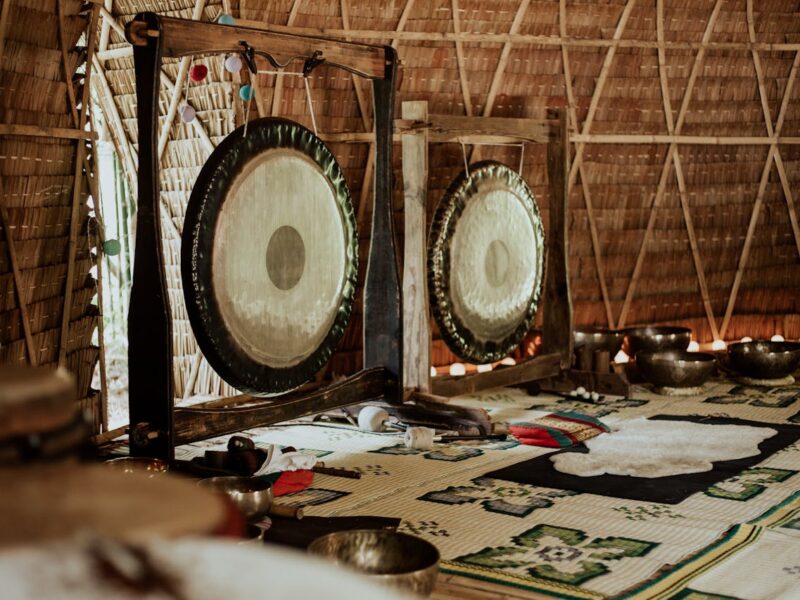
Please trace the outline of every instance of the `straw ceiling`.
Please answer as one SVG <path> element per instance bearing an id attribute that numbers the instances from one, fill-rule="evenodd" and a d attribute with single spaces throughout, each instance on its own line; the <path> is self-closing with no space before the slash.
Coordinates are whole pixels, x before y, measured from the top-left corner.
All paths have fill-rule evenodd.
<path id="1" fill-rule="evenodd" d="M 100 351 L 91 341 L 99 322 L 98 308 L 91 303 L 97 289 L 95 280 L 89 274 L 93 264 L 94 228 L 86 202 L 94 182 L 84 176 L 84 167 L 91 169 L 91 148 L 86 148 L 84 126 L 88 118 L 87 97 L 82 70 L 93 49 L 77 45 L 84 34 L 97 24 L 97 11 L 82 10 L 82 2 L 75 0 L 3 0 L 0 13 L 0 171 L 0 363 L 67 367 L 76 375 L 78 396 L 99 430 L 103 413 L 98 392 L 89 388 Z"/>
<path id="2" fill-rule="evenodd" d="M 133 174 L 136 161 L 136 110 L 132 60 L 119 28 L 136 13 L 145 10 L 213 21 L 224 9 L 248 24 L 395 45 L 404 64 L 398 100 L 428 100 L 430 113 L 545 118 L 548 107 L 568 106 L 574 135 L 570 204 L 570 268 L 576 323 L 618 326 L 654 322 L 688 323 L 700 341 L 776 334 L 799 338 L 798 294 L 800 235 L 795 208 L 800 168 L 800 86 L 796 81 L 800 57 L 800 0 L 613 0 L 600 1 L 461 0 L 331 0 L 324 2 L 305 0 L 106 0 L 95 74 L 109 128 L 127 172 Z M 207 82 L 190 85 L 189 100 L 199 115 L 193 125 L 180 124 L 175 116 L 189 62 L 166 61 L 162 76 L 162 214 L 175 329 L 177 396 L 227 392 L 199 355 L 187 321 L 178 274 L 179 234 L 192 183 L 210 150 L 243 119 L 245 110 L 236 94 L 239 83 L 222 69 L 222 58 L 209 58 Z M 310 77 L 311 101 L 319 130 L 344 168 L 359 209 L 363 260 L 366 256 L 372 162 L 369 155 L 372 114 L 369 87 L 345 73 L 322 66 Z M 282 115 L 312 126 L 303 80 L 261 73 L 250 115 Z M 462 148 L 454 143 L 430 145 L 429 213 L 463 164 Z M 544 147 L 527 145 L 522 156 L 523 174 L 537 195 L 546 218 L 548 204 Z M 358 311 L 331 368 L 336 373 L 357 368 L 361 322 Z M 468 147 L 474 159 L 494 158 L 516 167 L 522 158 L 520 147 Z M 403 212 L 399 146 L 395 145 L 395 189 L 398 214 Z M 449 354 L 436 344 L 434 362 L 448 362 Z"/>

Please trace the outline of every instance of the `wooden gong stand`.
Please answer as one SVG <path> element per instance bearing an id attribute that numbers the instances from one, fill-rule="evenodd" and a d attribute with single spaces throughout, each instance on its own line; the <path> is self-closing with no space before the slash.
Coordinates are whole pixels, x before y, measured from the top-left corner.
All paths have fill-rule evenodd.
<path id="1" fill-rule="evenodd" d="M 572 309 L 568 273 L 567 175 L 569 171 L 569 136 L 565 109 L 559 109 L 554 120 L 428 115 L 426 101 L 403 102 L 401 120 L 394 123 L 402 133 L 405 219 L 404 268 L 404 360 L 403 383 L 407 396 L 425 404 L 429 409 L 438 396 L 452 396 L 494 387 L 519 385 L 535 381 L 560 377 L 570 366 L 572 358 Z M 548 176 L 550 192 L 549 218 L 550 224 L 546 244 L 546 259 L 543 301 L 542 353 L 516 365 L 471 375 L 430 377 L 430 311 L 427 287 L 427 145 L 432 142 L 448 142 L 506 144 L 525 142 L 548 144 Z"/>
<path id="2" fill-rule="evenodd" d="M 392 404 L 402 403 L 402 301 L 393 230 L 391 185 L 393 106 L 398 61 L 394 48 L 194 21 L 141 12 L 126 27 L 126 37 L 133 46 L 136 83 L 139 142 L 138 199 L 135 252 L 129 316 L 129 398 L 131 454 L 173 460 L 176 445 L 380 398 Z M 372 81 L 376 135 L 375 185 L 371 239 L 364 293 L 364 317 L 363 370 L 348 379 L 309 394 L 287 394 L 232 408 L 211 405 L 173 409 L 172 323 L 163 256 L 159 210 L 158 105 L 162 56 L 172 57 L 245 52 L 266 58 L 276 69 L 300 59 L 308 69 L 324 62 Z"/>

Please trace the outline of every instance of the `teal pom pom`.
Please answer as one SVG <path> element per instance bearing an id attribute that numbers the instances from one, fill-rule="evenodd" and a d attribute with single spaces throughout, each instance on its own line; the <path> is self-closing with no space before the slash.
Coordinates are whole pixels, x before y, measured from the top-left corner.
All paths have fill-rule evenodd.
<path id="1" fill-rule="evenodd" d="M 239 95 L 242 100 L 245 101 L 251 100 L 254 96 L 254 91 L 251 85 L 247 84 L 241 86 L 239 90 Z"/>
<path id="2" fill-rule="evenodd" d="M 121 246 L 120 242 L 116 239 L 107 239 L 103 244 L 103 251 L 106 255 L 111 256 L 115 256 L 119 254 L 121 250 Z"/>
<path id="3" fill-rule="evenodd" d="M 219 16 L 218 21 L 217 19 L 218 24 L 229 25 L 234 25 L 235 21 L 234 17 L 228 14 L 223 14 Z"/>

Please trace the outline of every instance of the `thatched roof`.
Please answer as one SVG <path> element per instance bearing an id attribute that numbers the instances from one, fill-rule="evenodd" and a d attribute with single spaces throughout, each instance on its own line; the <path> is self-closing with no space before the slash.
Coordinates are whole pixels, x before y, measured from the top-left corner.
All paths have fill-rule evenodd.
<path id="1" fill-rule="evenodd" d="M 89 252 L 94 244 L 87 201 L 89 186 L 79 163 L 76 177 L 77 147 L 85 142 L 74 138 L 80 116 L 73 112 L 68 87 L 73 86 L 76 103 L 80 105 L 83 90 L 81 70 L 86 58 L 86 48 L 76 47 L 84 34 L 89 31 L 91 11 L 80 13 L 82 3 L 76 0 L 61 1 L 61 16 L 56 1 L 4 0 L 0 11 L 0 112 L 3 129 L 0 139 L 0 326 L 0 363 L 50 365 L 62 364 L 75 373 L 79 397 L 92 416 L 98 429 L 102 413 L 97 392 L 90 387 L 100 349 L 92 343 L 99 319 L 97 306 L 91 304 L 96 292 L 96 283 L 89 273 L 96 258 Z M 62 136 L 36 133 L 39 127 L 60 128 Z M 69 307 L 69 319 L 62 323 L 65 305 Z M 65 303 L 68 289 L 70 301 Z"/>
<path id="2" fill-rule="evenodd" d="M 569 105 L 575 138 L 570 206 L 570 267 L 576 323 L 621 325 L 662 322 L 690 324 L 700 341 L 781 334 L 799 338 L 798 289 L 800 238 L 793 210 L 800 174 L 800 87 L 795 81 L 800 47 L 800 3 L 796 0 L 610 0 L 606 1 L 452 0 L 390 0 L 386 1 L 234 0 L 224 2 L 235 17 L 280 30 L 287 25 L 308 33 L 397 45 L 404 72 L 397 100 L 428 100 L 430 113 L 544 118 L 548 108 Z M 172 124 L 162 161 L 165 249 L 170 271 L 176 342 L 177 394 L 228 392 L 197 354 L 179 289 L 177 236 L 194 178 L 211 148 L 241 121 L 243 108 L 236 95 L 237 84 L 221 67 L 222 58 L 206 58 L 210 73 L 205 83 L 191 86 L 188 99 L 199 112 L 195 125 Z M 324 139 L 342 139 L 334 134 L 372 131 L 370 90 L 343 72 L 321 66 L 310 79 L 315 118 Z M 115 28 L 99 54 L 109 89 L 99 80 L 112 133 L 129 171 L 135 159 L 136 133 L 132 60 Z M 298 78 L 260 74 L 258 109 L 311 125 L 304 85 Z M 111 11 L 117 27 L 144 9 L 189 18 L 215 19 L 224 9 L 220 0 L 114 0 Z M 358 142 L 329 144 L 345 170 L 354 199 L 369 198 L 368 146 L 363 135 Z M 457 144 L 437 144 L 430 147 L 429 212 L 463 164 L 462 150 Z M 527 146 L 522 170 L 546 214 L 548 204 L 544 146 Z M 340 372 L 357 368 L 361 321 L 357 313 L 331 369 Z M 165 61 L 161 112 L 166 115 L 181 70 L 177 61 Z M 480 147 L 474 152 L 517 166 L 520 148 Z M 401 146 L 395 145 L 396 209 L 402 213 Z M 369 207 L 359 207 L 363 257 L 367 256 Z M 450 355 L 437 344 L 433 360 L 447 362 Z"/>

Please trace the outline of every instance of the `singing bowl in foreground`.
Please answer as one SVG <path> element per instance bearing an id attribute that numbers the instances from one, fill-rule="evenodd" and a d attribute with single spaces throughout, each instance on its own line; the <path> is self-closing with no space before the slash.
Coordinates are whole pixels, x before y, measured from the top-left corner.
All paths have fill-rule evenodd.
<path id="1" fill-rule="evenodd" d="M 325 557 L 339 564 L 369 575 L 371 579 L 385 585 L 409 591 L 421 596 L 428 596 L 432 592 L 438 573 L 440 554 L 436 547 L 421 538 L 390 530 L 352 530 L 328 534 L 314 540 L 307 549 L 311 553 Z"/>
<path id="2" fill-rule="evenodd" d="M 226 495 L 247 520 L 252 520 L 266 515 L 272 506 L 273 498 L 272 484 L 268 481 L 261 480 L 257 478 L 233 476 L 222 476 L 205 479 L 198 481 L 198 485 L 217 491 Z"/>
<path id="3" fill-rule="evenodd" d="M 757 379 L 781 379 L 793 373 L 800 365 L 800 343 L 790 342 L 778 342 L 754 341 L 748 342 L 731 344 L 728 348 L 728 363 L 731 368 L 742 375 Z"/>
<path id="4" fill-rule="evenodd" d="M 579 327 L 574 329 L 573 334 L 574 347 L 576 350 L 585 347 L 589 347 L 592 351 L 597 350 L 603 350 L 608 351 L 612 358 L 619 352 L 623 343 L 625 334 L 623 331 L 617 331 L 605 328 L 597 327 Z"/>
<path id="5" fill-rule="evenodd" d="M 624 331 L 627 342 L 629 356 L 636 357 L 639 352 L 662 352 L 674 350 L 679 351 L 686 351 L 691 340 L 691 329 L 684 327 L 666 326 L 631 327 Z"/>
<path id="6" fill-rule="evenodd" d="M 636 364 L 639 370 L 646 380 L 659 387 L 679 388 L 696 387 L 702 386 L 714 373 L 716 369 L 716 358 L 713 354 L 698 352 L 691 352 L 674 350 L 663 352 L 641 352 L 636 355 Z"/>

